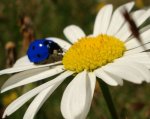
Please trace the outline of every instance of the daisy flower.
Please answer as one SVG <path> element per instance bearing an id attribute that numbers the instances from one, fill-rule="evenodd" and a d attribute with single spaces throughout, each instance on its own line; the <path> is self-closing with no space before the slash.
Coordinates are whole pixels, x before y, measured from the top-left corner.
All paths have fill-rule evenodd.
<path id="1" fill-rule="evenodd" d="M 91 104 L 95 87 L 96 77 L 100 78 L 102 80 L 109 85 L 114 86 L 123 85 L 123 80 L 125 80 L 133 83 L 140 84 L 144 81 L 146 82 L 150 82 L 150 61 L 149 52 L 144 52 L 150 49 L 150 27 L 148 26 L 140 29 L 140 33 L 142 40 L 143 46 L 138 42 L 136 38 L 134 38 L 129 28 L 128 24 L 125 20 L 121 12 L 125 7 L 135 21 L 136 25 L 139 27 L 149 18 L 150 14 L 150 9 L 144 10 L 131 11 L 134 5 L 134 2 L 130 2 L 123 5 L 113 11 L 113 6 L 110 4 L 103 7 L 99 12 L 96 17 L 93 33 L 89 35 L 85 35 L 85 34 L 81 28 L 75 25 L 70 25 L 64 29 L 64 33 L 66 37 L 70 42 L 67 42 L 61 39 L 52 37 L 45 39 L 52 40 L 57 43 L 65 52 L 62 61 L 43 65 L 35 65 L 34 63 L 30 62 L 27 56 L 22 57 L 16 62 L 12 68 L 7 69 L 0 71 L 0 75 L 5 74 L 17 73 L 8 79 L 2 87 L 1 93 L 17 87 L 44 79 L 53 76 L 57 75 L 55 78 L 35 88 L 24 94 L 11 103 L 6 109 L 3 115 L 3 118 L 10 115 L 18 109 L 30 99 L 35 96 L 24 115 L 24 119 L 33 119 L 35 115 L 43 104 L 54 91 L 67 77 L 74 76 L 66 88 L 62 97 L 61 104 L 61 111 L 64 118 L 69 119 L 85 119 L 90 109 Z"/>

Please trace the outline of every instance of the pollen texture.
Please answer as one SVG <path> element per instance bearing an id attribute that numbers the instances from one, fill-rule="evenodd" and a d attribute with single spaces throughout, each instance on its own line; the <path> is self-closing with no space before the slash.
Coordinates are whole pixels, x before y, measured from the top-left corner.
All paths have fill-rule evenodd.
<path id="1" fill-rule="evenodd" d="M 96 37 L 85 37 L 78 40 L 78 42 L 74 43 L 70 48 L 65 54 L 63 58 L 63 64 L 65 68 L 65 69 L 73 71 L 78 73 L 84 70 L 92 71 L 95 69 L 105 65 L 122 56 L 126 49 L 124 43 L 120 40 L 115 37 L 106 35 L 100 35 Z"/>

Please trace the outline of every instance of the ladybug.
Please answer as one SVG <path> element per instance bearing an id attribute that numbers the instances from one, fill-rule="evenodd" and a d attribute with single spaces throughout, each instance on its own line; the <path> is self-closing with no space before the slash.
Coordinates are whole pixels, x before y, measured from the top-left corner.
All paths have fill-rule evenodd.
<path id="1" fill-rule="evenodd" d="M 57 53 L 62 52 L 62 50 L 58 44 L 51 40 L 41 39 L 37 39 L 39 40 L 35 40 L 32 42 L 31 43 L 27 51 L 27 55 L 30 61 L 36 64 L 43 63 L 47 60 L 48 60 L 51 55 L 53 55 L 54 51 L 57 51 Z"/>

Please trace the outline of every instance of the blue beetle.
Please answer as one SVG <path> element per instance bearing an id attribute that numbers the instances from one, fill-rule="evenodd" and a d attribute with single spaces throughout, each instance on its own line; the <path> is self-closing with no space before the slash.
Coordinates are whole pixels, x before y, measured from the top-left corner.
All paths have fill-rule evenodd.
<path id="1" fill-rule="evenodd" d="M 35 40 L 32 42 L 31 43 L 27 51 L 27 54 L 30 61 L 36 64 L 42 63 L 47 60 L 50 56 L 51 55 L 53 54 L 54 50 L 61 51 L 62 51 L 59 45 L 53 41 L 51 40 L 41 39 L 37 39 L 39 40 Z"/>

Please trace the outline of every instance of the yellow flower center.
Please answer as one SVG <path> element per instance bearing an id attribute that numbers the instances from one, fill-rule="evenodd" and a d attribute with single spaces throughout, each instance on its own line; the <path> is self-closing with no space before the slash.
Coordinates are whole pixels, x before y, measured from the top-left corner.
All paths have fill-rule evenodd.
<path id="1" fill-rule="evenodd" d="M 65 68 L 65 69 L 70 70 L 76 72 L 80 72 L 84 70 L 92 71 L 97 68 L 107 64 L 108 63 L 113 62 L 113 60 L 118 58 L 122 56 L 126 49 L 124 43 L 115 37 L 106 35 L 100 35 L 96 37 L 85 37 L 78 40 L 78 42 L 74 43 L 70 48 L 65 54 L 63 58 L 63 64 Z"/>

